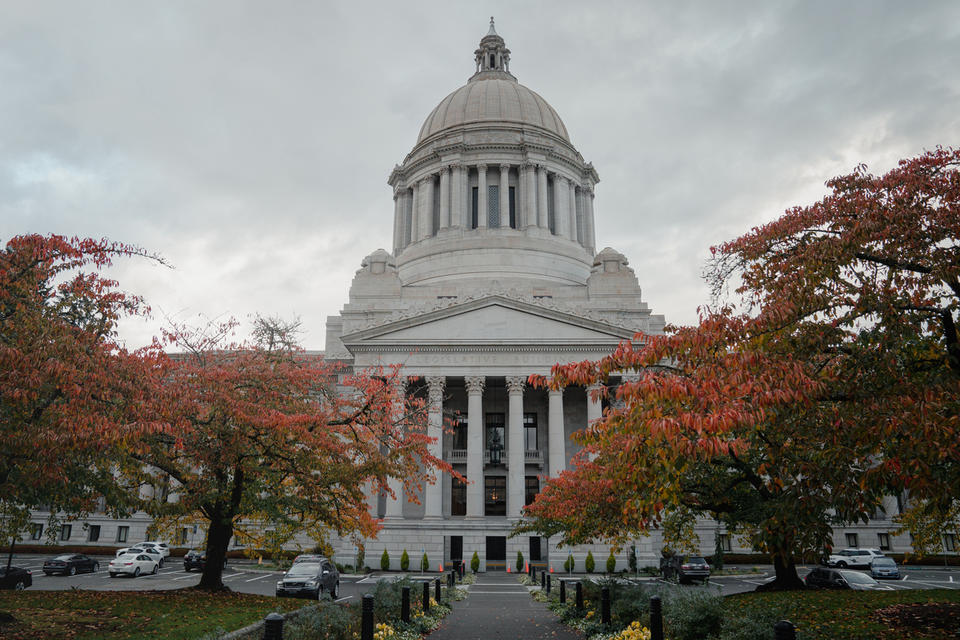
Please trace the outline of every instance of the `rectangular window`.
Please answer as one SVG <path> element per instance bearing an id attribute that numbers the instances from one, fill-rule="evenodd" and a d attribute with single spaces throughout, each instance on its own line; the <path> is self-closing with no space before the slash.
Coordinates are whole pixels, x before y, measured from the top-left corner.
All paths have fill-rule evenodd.
<path id="1" fill-rule="evenodd" d="M 31 540 L 40 540 L 42 536 L 43 530 L 43 524 L 39 523 L 31 523 L 30 532 L 30 536 Z"/>
<path id="2" fill-rule="evenodd" d="M 499 194 L 499 185 L 488 185 L 487 218 L 489 228 L 500 228 Z"/>
<path id="3" fill-rule="evenodd" d="M 129 526 L 119 526 L 117 530 L 117 542 L 126 543 L 128 539 Z"/>
<path id="4" fill-rule="evenodd" d="M 504 450 L 505 438 L 505 414 L 501 413 L 488 413 L 486 416 L 486 441 L 485 446 L 490 455 L 491 464 L 493 464 L 497 455 L 496 451 L 499 450 L 499 454 L 502 462 L 502 455 Z"/>
<path id="5" fill-rule="evenodd" d="M 478 226 L 478 187 L 472 187 L 472 196 L 471 217 L 471 221 L 470 228 L 475 230 Z"/>
<path id="6" fill-rule="evenodd" d="M 729 534 L 719 534 L 719 545 L 722 550 L 726 552 L 732 551 L 732 543 L 731 538 Z"/>
<path id="7" fill-rule="evenodd" d="M 890 537 L 888 533 L 878 533 L 878 545 L 880 550 L 887 551 L 891 550 L 890 541 Z"/>
<path id="8" fill-rule="evenodd" d="M 956 543 L 956 534 L 950 533 L 944 535 L 944 547 L 945 551 L 950 552 L 954 552 L 957 550 Z"/>
<path id="9" fill-rule="evenodd" d="M 502 476 L 491 476 L 485 478 L 485 516 L 506 516 L 506 478 Z"/>
<path id="10" fill-rule="evenodd" d="M 88 541 L 95 542 L 99 540 L 100 534 L 101 525 L 90 525 L 88 531 Z"/>
<path id="11" fill-rule="evenodd" d="M 180 546 L 185 546 L 187 543 L 189 535 L 189 528 L 183 527 L 178 530 L 176 538 L 176 544 Z"/>
<path id="12" fill-rule="evenodd" d="M 529 556 L 531 562 L 537 562 L 541 561 L 541 540 L 539 536 L 533 536 L 529 538 Z"/>
<path id="13" fill-rule="evenodd" d="M 466 493 L 466 483 L 453 477 L 451 489 L 451 516 L 465 516 L 467 504 Z"/>
<path id="14" fill-rule="evenodd" d="M 453 439 L 452 448 L 455 450 L 467 450 L 467 436 L 468 434 L 466 421 L 463 416 L 457 415 L 454 421 L 453 432 Z"/>
<path id="15" fill-rule="evenodd" d="M 536 476 L 525 476 L 525 506 L 532 504 L 539 492 L 540 485 L 539 484 L 539 478 Z"/>
<path id="16" fill-rule="evenodd" d="M 848 547 L 855 548 L 859 548 L 858 541 L 858 534 L 854 533 L 847 533 L 845 534 L 847 545 Z"/>
<path id="17" fill-rule="evenodd" d="M 538 451 L 538 434 L 537 413 L 523 413 L 525 451 Z"/>
<path id="18" fill-rule="evenodd" d="M 510 228 L 516 229 L 518 228 L 516 216 L 516 187 L 509 187 L 509 224 Z"/>
<path id="19" fill-rule="evenodd" d="M 72 533 L 72 525 L 68 524 L 61 525 L 60 534 L 60 541 L 66 541 L 70 540 Z"/>

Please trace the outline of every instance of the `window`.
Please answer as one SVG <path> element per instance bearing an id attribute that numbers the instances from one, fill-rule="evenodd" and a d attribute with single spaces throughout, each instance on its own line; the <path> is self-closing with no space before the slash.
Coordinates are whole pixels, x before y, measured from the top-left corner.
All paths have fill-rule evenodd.
<path id="1" fill-rule="evenodd" d="M 890 542 L 890 538 L 888 533 L 878 533 L 878 545 L 880 550 L 887 551 L 891 550 Z"/>
<path id="2" fill-rule="evenodd" d="M 525 451 L 538 451 L 538 436 L 537 413 L 523 413 Z"/>
<path id="3" fill-rule="evenodd" d="M 950 533 L 944 535 L 944 547 L 945 551 L 950 552 L 954 552 L 957 550 L 956 545 L 956 534 Z"/>
<path id="4" fill-rule="evenodd" d="M 485 516 L 506 516 L 506 478 L 502 476 L 485 477 Z"/>
<path id="5" fill-rule="evenodd" d="M 189 533 L 189 529 L 185 527 L 181 527 L 178 531 L 176 538 L 176 545 L 183 546 L 187 544 Z"/>
<path id="6" fill-rule="evenodd" d="M 509 224 L 510 228 L 517 229 L 518 227 L 516 217 L 516 187 L 509 187 Z"/>
<path id="7" fill-rule="evenodd" d="M 732 542 L 730 534 L 719 534 L 719 546 L 723 551 L 728 552 L 732 552 Z"/>
<path id="8" fill-rule="evenodd" d="M 848 547 L 859 548 L 858 539 L 858 534 L 854 533 L 846 533 L 846 542 Z"/>
<path id="9" fill-rule="evenodd" d="M 541 561 L 541 539 L 537 536 L 529 537 L 529 557 L 531 562 L 537 562 Z"/>
<path id="10" fill-rule="evenodd" d="M 466 516 L 466 483 L 453 477 L 451 491 L 451 516 Z"/>
<path id="11" fill-rule="evenodd" d="M 536 476 L 525 476 L 525 506 L 532 504 L 539 492 L 539 478 Z"/>
<path id="12" fill-rule="evenodd" d="M 61 526 L 60 533 L 60 541 L 66 541 L 70 540 L 72 533 L 72 525 L 66 524 Z"/>
<path id="13" fill-rule="evenodd" d="M 461 416 L 459 415 L 455 417 L 453 432 L 453 439 L 452 448 L 455 450 L 467 450 L 467 438 L 468 434 L 466 420 Z"/>
<path id="14" fill-rule="evenodd" d="M 475 230 L 478 226 L 478 187 L 473 187 L 472 190 L 471 221 L 470 228 Z"/>
<path id="15" fill-rule="evenodd" d="M 101 525 L 90 525 L 88 532 L 88 541 L 95 542 L 99 540 L 100 534 Z"/>
<path id="16" fill-rule="evenodd" d="M 486 416 L 486 449 L 491 453 L 491 464 L 495 463 L 493 450 L 498 447 L 501 454 L 502 454 L 505 441 L 505 414 L 501 413 L 488 413 Z"/>
<path id="17" fill-rule="evenodd" d="M 128 540 L 129 526 L 119 526 L 117 532 L 117 542 L 125 543 Z"/>
<path id="18" fill-rule="evenodd" d="M 31 523 L 30 534 L 31 540 L 40 540 L 42 536 L 43 530 L 43 524 L 39 523 Z"/>
<path id="19" fill-rule="evenodd" d="M 496 228 L 500 227 L 499 194 L 499 185 L 488 185 L 487 212 L 487 216 L 488 226 L 491 228 Z"/>

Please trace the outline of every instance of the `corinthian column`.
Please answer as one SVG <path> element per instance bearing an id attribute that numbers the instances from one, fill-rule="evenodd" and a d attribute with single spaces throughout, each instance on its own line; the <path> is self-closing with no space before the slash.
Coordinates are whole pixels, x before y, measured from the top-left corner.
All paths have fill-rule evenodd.
<path id="1" fill-rule="evenodd" d="M 525 378 L 520 376 L 506 378 L 508 393 L 508 458 L 509 468 L 507 484 L 507 517 L 520 519 L 525 496 L 525 449 L 523 419 L 523 395 L 525 383 Z"/>
<path id="2" fill-rule="evenodd" d="M 510 228 L 509 213 L 509 165 L 505 164 L 500 164 L 499 201 L 499 207 L 500 227 L 505 228 Z"/>
<path id="3" fill-rule="evenodd" d="M 548 390 L 548 429 L 549 451 L 549 475 L 555 477 L 565 469 L 565 436 L 563 406 L 563 395 L 562 390 Z"/>
<path id="4" fill-rule="evenodd" d="M 394 216 L 393 239 L 393 252 L 394 256 L 399 255 L 402 244 L 401 236 L 402 230 L 402 210 L 403 200 L 400 194 L 400 189 L 394 190 L 394 203 L 395 209 Z"/>
<path id="5" fill-rule="evenodd" d="M 388 519 L 403 519 L 403 506 L 406 501 L 406 497 L 404 491 L 403 480 L 399 478 L 391 477 L 388 480 L 388 484 L 391 490 L 395 495 L 397 499 L 392 499 L 387 495 L 385 517 Z M 397 395 L 400 399 L 397 402 L 396 415 L 404 415 L 404 406 L 408 381 L 406 377 L 398 377 L 395 382 Z"/>
<path id="6" fill-rule="evenodd" d="M 468 400 L 467 426 L 468 430 L 467 447 L 467 517 L 482 517 L 484 512 L 483 441 L 483 420 L 482 397 L 485 381 L 484 376 L 470 376 L 465 378 Z"/>
<path id="7" fill-rule="evenodd" d="M 450 227 L 450 167 L 443 167 L 440 174 L 440 206 L 439 211 L 440 215 L 439 226 L 442 230 Z"/>
<path id="8" fill-rule="evenodd" d="M 482 229 L 487 227 L 487 181 L 487 164 L 480 164 L 477 166 L 478 174 L 478 200 L 477 223 L 477 228 Z"/>
<path id="9" fill-rule="evenodd" d="M 428 417 L 427 436 L 436 440 L 428 446 L 430 454 L 438 458 L 442 458 L 442 409 L 445 380 L 444 376 L 428 376 L 426 380 L 428 387 Z M 442 518 L 442 476 L 437 472 L 434 484 L 427 483 L 425 487 L 425 518 Z"/>
<path id="10" fill-rule="evenodd" d="M 537 226 L 543 229 L 549 229 L 548 208 L 547 197 L 548 199 L 548 187 L 547 172 L 545 167 L 541 165 L 537 167 L 538 189 Z"/>
<path id="11" fill-rule="evenodd" d="M 568 215 L 569 204 L 568 199 L 569 191 L 567 186 L 568 180 L 560 175 L 556 175 L 554 183 L 554 199 L 555 227 L 556 235 L 565 238 L 569 238 L 569 213 Z"/>
<path id="12" fill-rule="evenodd" d="M 411 192 L 411 210 L 410 221 L 411 225 L 410 242 L 411 244 L 420 240 L 420 233 L 419 229 L 420 221 L 420 196 L 419 192 L 420 182 L 418 181 L 412 185 Z"/>
<path id="13" fill-rule="evenodd" d="M 595 223 L 593 202 L 594 198 L 593 187 L 588 187 L 584 192 L 585 211 L 584 211 L 587 233 L 585 240 L 585 244 L 590 251 L 594 252 L 596 247 L 595 234 Z"/>
<path id="14" fill-rule="evenodd" d="M 451 165 L 451 193 L 450 226 L 456 228 L 463 227 L 464 211 L 464 201 L 463 188 L 462 166 L 458 163 Z"/>
<path id="15" fill-rule="evenodd" d="M 419 231 L 420 229 L 420 240 L 425 239 L 433 235 L 433 211 L 435 192 L 433 178 L 432 175 L 425 178 L 421 181 L 421 198 L 422 200 L 420 213 L 421 217 Z"/>
<path id="16" fill-rule="evenodd" d="M 574 242 L 579 242 L 579 235 L 576 211 L 576 188 L 574 182 L 570 180 L 566 181 L 568 188 L 568 209 L 570 224 L 569 228 L 570 232 L 570 239 Z"/>
<path id="17" fill-rule="evenodd" d="M 535 165 L 528 163 L 522 166 L 523 192 L 522 223 L 521 228 L 525 229 L 528 227 L 537 225 L 537 219 L 536 196 L 537 191 L 536 178 L 536 170 Z"/>

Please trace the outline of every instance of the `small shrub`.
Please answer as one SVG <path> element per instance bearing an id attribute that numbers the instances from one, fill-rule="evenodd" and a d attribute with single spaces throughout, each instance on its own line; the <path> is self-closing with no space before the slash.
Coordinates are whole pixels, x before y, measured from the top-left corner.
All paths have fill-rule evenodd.
<path id="1" fill-rule="evenodd" d="M 364 546 L 360 545 L 357 552 L 356 557 L 356 567 L 359 573 L 361 571 L 365 568 L 365 551 Z"/>
<path id="2" fill-rule="evenodd" d="M 668 636 L 673 640 L 699 640 L 717 635 L 721 629 L 724 611 L 722 599 L 718 594 L 700 590 L 679 590 L 673 592 L 668 602 L 664 607 L 664 619 L 665 625 L 669 630 Z"/>
<path id="3" fill-rule="evenodd" d="M 606 573 L 610 574 L 614 573 L 616 568 L 616 559 L 614 555 L 613 550 L 611 550 L 606 562 Z"/>
<path id="4" fill-rule="evenodd" d="M 574 559 L 572 555 L 568 555 L 568 556 L 563 565 L 564 569 L 567 573 L 571 573 L 575 567 L 575 563 Z"/>
<path id="5" fill-rule="evenodd" d="M 426 573 L 429 569 L 429 563 L 428 556 L 425 551 L 421 560 L 421 571 Z"/>
<path id="6" fill-rule="evenodd" d="M 524 568 L 524 560 L 522 552 L 518 550 L 516 564 L 515 568 L 518 573 L 523 572 Z"/>
<path id="7" fill-rule="evenodd" d="M 595 562 L 591 551 L 588 551 L 585 561 L 585 571 L 588 573 L 593 573 L 595 566 Z"/>
<path id="8" fill-rule="evenodd" d="M 317 609 L 309 611 L 285 624 L 284 629 L 284 638 L 288 640 L 310 640 L 321 637 L 336 640 L 352 640 L 355 633 L 359 632 L 359 616 L 348 608 L 328 602 L 322 602 Z"/>
<path id="9" fill-rule="evenodd" d="M 471 559 L 471 569 L 474 573 L 478 572 L 480 566 L 480 562 L 477 550 L 475 551 Z"/>
<path id="10" fill-rule="evenodd" d="M 386 571 L 390 571 L 390 558 L 387 550 L 384 549 L 380 562 L 381 570 Z"/>
<path id="11" fill-rule="evenodd" d="M 401 556 L 400 563 L 400 567 L 402 571 L 408 571 L 409 567 L 409 557 L 408 553 L 406 549 L 404 549 Z"/>

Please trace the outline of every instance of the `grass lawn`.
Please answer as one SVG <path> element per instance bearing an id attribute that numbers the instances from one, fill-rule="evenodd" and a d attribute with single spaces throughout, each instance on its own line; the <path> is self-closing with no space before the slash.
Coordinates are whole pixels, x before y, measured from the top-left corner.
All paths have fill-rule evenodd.
<path id="1" fill-rule="evenodd" d="M 956 639 L 960 634 L 960 590 L 939 589 L 934 590 L 861 591 L 829 590 L 737 594 L 724 599 L 726 615 L 736 617 L 748 615 L 752 612 L 768 612 L 773 620 L 786 618 L 798 627 L 798 636 L 804 640 L 891 640 L 895 639 L 936 640 Z"/>
<path id="2" fill-rule="evenodd" d="M 125 592 L 91 591 L 0 591 L 0 617 L 11 613 L 17 621 L 11 623 L 0 620 L 0 638 L 7 640 L 36 640 L 54 638 L 69 640 L 120 640 L 149 638 L 153 640 L 193 640 L 204 633 L 220 628 L 234 630 L 256 622 L 275 610 L 289 611 L 307 605 L 308 601 L 226 592 L 214 594 L 192 589 L 169 591 Z"/>

